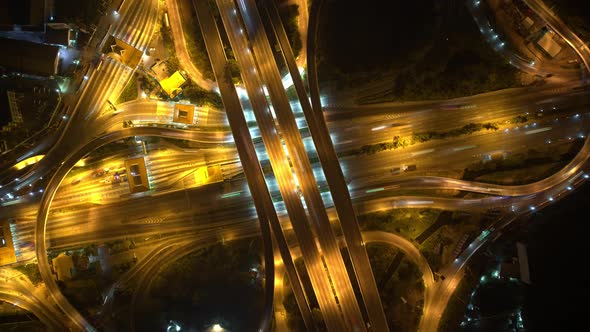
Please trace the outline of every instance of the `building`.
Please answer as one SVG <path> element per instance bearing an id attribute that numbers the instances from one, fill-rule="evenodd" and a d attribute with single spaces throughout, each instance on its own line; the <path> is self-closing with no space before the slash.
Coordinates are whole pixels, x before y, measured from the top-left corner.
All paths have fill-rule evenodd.
<path id="1" fill-rule="evenodd" d="M 55 46 L 35 43 L 27 41 L 4 38 L 0 38 L 0 48 L 3 52 L 0 52 L 0 67 L 5 67 L 13 71 L 27 74 L 43 76 L 50 76 L 58 74 L 59 54 L 59 47 Z"/>
<path id="2" fill-rule="evenodd" d="M 520 277 L 521 281 L 527 284 L 531 284 L 530 273 L 528 261 L 528 257 L 526 247 L 523 243 L 519 242 L 518 241 L 516 245 L 517 247 L 518 259 L 519 263 L 520 273 Z"/>
<path id="3" fill-rule="evenodd" d="M 194 118 L 195 110 L 195 106 L 190 104 L 182 104 L 176 103 L 178 104 L 175 104 L 173 120 L 175 122 L 187 124 L 191 125 L 195 123 L 195 116 Z"/>
<path id="4" fill-rule="evenodd" d="M 74 266 L 72 257 L 65 254 L 65 253 L 61 253 L 55 258 L 53 258 L 52 263 L 54 271 L 56 275 L 57 280 L 64 281 L 71 280 L 73 275 L 74 270 Z"/>
<path id="5" fill-rule="evenodd" d="M 25 99 L 25 94 L 11 90 L 6 91 L 6 92 L 10 114 L 10 116 L 0 122 L 0 132 L 11 132 L 15 128 L 17 128 L 24 122 L 23 117 L 21 110 L 22 109 L 22 105 Z M 9 121 L 5 121 L 9 118 Z"/>
<path id="6" fill-rule="evenodd" d="M 182 91 L 182 87 L 186 81 L 186 79 L 178 70 L 169 77 L 165 79 L 160 81 L 160 84 L 165 93 L 171 98 L 175 97 Z"/>
<path id="7" fill-rule="evenodd" d="M 559 54 L 562 48 L 555 40 L 554 37 L 554 33 L 549 31 L 544 33 L 542 37 L 537 41 L 537 45 L 548 55 L 552 58 L 553 58 Z"/>
<path id="8" fill-rule="evenodd" d="M 13 30 L 20 30 L 27 31 L 42 30 L 45 22 L 45 0 L 2 0 L 0 3 L 0 30 L 4 30 L 8 31 Z"/>
<path id="9" fill-rule="evenodd" d="M 150 190 L 150 186 L 149 181 L 147 177 L 147 172 L 145 164 L 145 161 L 143 157 L 138 157 L 140 158 L 135 158 L 126 160 L 125 163 L 126 170 L 129 187 L 131 193 L 135 193 L 142 192 Z"/>
<path id="10" fill-rule="evenodd" d="M 517 257 L 512 257 L 512 260 L 509 262 L 503 262 L 501 265 L 500 275 L 504 278 L 508 278 L 519 279 L 524 283 L 530 285 L 531 283 L 529 266 L 528 261 L 528 257 L 526 247 L 523 243 L 517 241 L 516 245 L 517 253 Z"/>
<path id="11" fill-rule="evenodd" d="M 44 40 L 45 43 L 48 44 L 67 47 L 70 45 L 70 39 L 71 39 L 69 26 L 65 25 L 61 26 L 55 25 L 49 25 L 48 23 L 46 30 Z"/>
<path id="12" fill-rule="evenodd" d="M 15 263 L 17 261 L 14 246 L 10 224 L 8 220 L 0 221 L 0 266 L 2 266 Z"/>

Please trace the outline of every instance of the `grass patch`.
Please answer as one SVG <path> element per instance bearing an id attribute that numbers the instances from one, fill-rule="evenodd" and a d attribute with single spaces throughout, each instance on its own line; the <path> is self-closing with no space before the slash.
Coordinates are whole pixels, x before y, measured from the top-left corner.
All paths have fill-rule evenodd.
<path id="1" fill-rule="evenodd" d="M 433 209 L 412 209 L 400 208 L 382 212 L 376 212 L 358 216 L 359 223 L 363 230 L 379 230 L 398 234 L 408 239 L 413 239 L 419 235 L 435 221 L 441 211 Z"/>
<path id="2" fill-rule="evenodd" d="M 187 22 L 187 20 L 182 20 L 183 30 L 187 49 L 190 57 L 205 79 L 215 80 L 208 54 L 206 50 L 205 44 L 199 24 L 195 21 L 191 22 Z"/>
<path id="3" fill-rule="evenodd" d="M 463 179 L 468 180 L 476 180 L 489 183 L 504 184 L 509 183 L 515 185 L 525 184 L 537 181 L 552 175 L 564 166 L 575 157 L 580 150 L 584 143 L 583 139 L 577 139 L 570 143 L 564 143 L 539 149 L 531 149 L 526 152 L 508 156 L 503 159 L 499 158 L 486 162 L 480 162 L 466 168 L 463 175 Z"/>
<path id="4" fill-rule="evenodd" d="M 187 81 L 187 84 L 183 88 L 179 98 L 187 99 L 193 104 L 200 106 L 209 106 L 221 109 L 223 108 L 223 104 L 220 95 L 214 92 L 205 90 L 196 84 L 191 81 Z"/>
<path id="5" fill-rule="evenodd" d="M 38 285 L 42 280 L 38 266 L 36 263 L 29 263 L 29 264 L 18 266 L 14 268 L 16 270 L 27 276 L 33 285 Z"/>
<path id="6" fill-rule="evenodd" d="M 202 249 L 163 266 L 154 277 L 153 286 L 146 301 L 140 304 L 136 314 L 138 330 L 149 331 L 155 326 L 164 326 L 171 319 L 179 323 L 186 330 L 200 330 L 205 326 L 211 326 L 215 320 L 231 331 L 254 331 L 260 319 L 264 303 L 263 292 L 263 272 L 254 272 L 250 270 L 253 266 L 262 271 L 260 256 L 262 249 L 260 240 L 237 240 L 222 244 L 218 244 Z"/>
<path id="7" fill-rule="evenodd" d="M 424 300 L 424 286 L 421 272 L 416 265 L 407 259 L 403 259 L 392 277 L 379 288 L 379 292 L 388 323 L 389 329 L 397 331 L 416 331 L 422 312 Z M 381 280 L 384 276 L 390 264 L 398 250 L 384 244 L 372 244 L 367 244 L 367 253 L 369 257 L 371 266 L 376 280 Z"/>
<path id="8" fill-rule="evenodd" d="M 464 135 L 469 135 L 482 130 L 490 130 L 497 131 L 499 128 L 499 124 L 495 123 L 470 123 L 460 128 L 456 128 L 443 132 L 439 132 L 433 131 L 421 133 L 415 133 L 411 136 L 407 137 L 394 136 L 392 141 L 365 145 L 355 152 L 354 154 L 365 154 L 370 155 L 382 151 L 408 147 L 417 143 L 424 143 L 436 139 L 442 139 L 458 137 Z"/>
<path id="9" fill-rule="evenodd" d="M 134 100 L 137 98 L 138 94 L 137 92 L 138 84 L 136 76 L 134 75 L 129 81 L 119 96 L 116 101 L 116 104 L 120 104 L 125 102 Z"/>
<path id="10" fill-rule="evenodd" d="M 479 182 L 508 185 L 525 184 L 535 182 L 545 178 L 553 174 L 560 169 L 564 167 L 567 162 L 559 162 L 543 164 L 529 167 L 522 169 L 509 170 L 507 171 L 502 171 L 486 174 L 476 178 L 475 180 Z"/>

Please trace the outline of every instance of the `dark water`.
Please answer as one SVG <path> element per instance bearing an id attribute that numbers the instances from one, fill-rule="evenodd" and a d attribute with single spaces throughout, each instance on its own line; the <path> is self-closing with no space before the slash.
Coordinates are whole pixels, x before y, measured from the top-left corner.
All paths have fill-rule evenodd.
<path id="1" fill-rule="evenodd" d="M 587 271 L 589 262 L 590 242 L 590 182 L 586 184 L 567 198 L 535 215 L 529 222 L 536 226 L 531 227 L 527 236 L 528 242 L 528 250 L 532 284 L 527 291 L 523 317 L 527 331 L 582 331 L 587 323 L 590 310 L 590 276 Z"/>

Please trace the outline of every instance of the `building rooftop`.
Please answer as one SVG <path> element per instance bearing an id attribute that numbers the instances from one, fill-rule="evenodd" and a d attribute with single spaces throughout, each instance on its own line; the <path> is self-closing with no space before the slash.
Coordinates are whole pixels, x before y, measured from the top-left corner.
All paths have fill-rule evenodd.
<path id="1" fill-rule="evenodd" d="M 59 47 L 55 46 L 35 43 L 19 40 L 4 38 L 0 38 L 0 48 L 3 52 L 0 52 L 0 66 L 2 66 L 18 72 L 44 76 L 49 76 L 57 74 L 58 70 L 59 54 Z"/>
<path id="2" fill-rule="evenodd" d="M 65 28 L 54 28 L 48 25 L 45 34 L 45 40 L 44 38 L 45 43 L 49 44 L 67 46 L 69 45 L 70 35 L 70 31 L 69 27 Z"/>
<path id="3" fill-rule="evenodd" d="M 195 106 L 190 104 L 182 104 L 176 103 L 178 104 L 175 104 L 173 120 L 175 122 L 187 124 L 194 124 L 194 120 Z"/>
<path id="4" fill-rule="evenodd" d="M 160 84 L 167 95 L 173 98 L 177 95 L 182 91 L 181 87 L 186 82 L 186 78 L 179 72 L 177 71 L 169 77 L 161 81 L 160 80 Z"/>
<path id="5" fill-rule="evenodd" d="M 542 38 L 537 41 L 537 43 L 546 53 L 552 57 L 554 57 L 561 51 L 562 47 L 555 41 L 553 37 L 553 33 L 549 32 L 548 32 L 544 34 Z"/>
<path id="6" fill-rule="evenodd" d="M 121 62 L 130 68 L 134 68 L 138 65 L 142 58 L 143 52 L 139 50 L 119 39 L 112 36 L 110 36 L 104 46 L 102 52 L 115 59 Z"/>
<path id="7" fill-rule="evenodd" d="M 125 164 L 128 182 L 131 193 L 135 193 L 139 192 L 148 191 L 150 187 L 149 181 L 147 177 L 147 171 L 145 165 L 145 161 L 143 157 L 136 158 L 125 160 Z"/>

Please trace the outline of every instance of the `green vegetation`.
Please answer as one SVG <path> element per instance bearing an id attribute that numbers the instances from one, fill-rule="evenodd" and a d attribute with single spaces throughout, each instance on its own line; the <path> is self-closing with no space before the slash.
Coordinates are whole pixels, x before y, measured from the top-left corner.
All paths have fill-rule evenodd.
<path id="1" fill-rule="evenodd" d="M 508 185 L 515 185 L 532 183 L 545 178 L 555 173 L 560 169 L 564 167 L 567 162 L 568 161 L 548 163 L 538 165 L 534 165 L 520 169 L 515 169 L 503 171 L 497 171 L 480 176 L 475 179 L 479 182 Z M 522 163 L 526 165 L 526 161 Z"/>
<path id="2" fill-rule="evenodd" d="M 357 216 L 360 225 L 363 230 L 379 230 L 398 234 L 407 239 L 414 239 L 432 224 L 437 218 L 441 211 L 433 209 L 410 209 L 402 208 L 398 209 L 393 209 L 383 212 L 377 212 Z"/>
<path id="3" fill-rule="evenodd" d="M 128 239 L 118 239 L 120 240 L 116 240 L 105 243 L 109 250 L 109 254 L 112 255 L 129 250 L 135 248 L 135 246 L 133 242 Z"/>
<path id="4" fill-rule="evenodd" d="M 384 283 L 383 287 L 379 287 L 379 291 L 390 330 L 399 331 L 416 331 L 422 312 L 424 300 L 424 286 L 421 272 L 418 267 L 407 259 L 403 259 L 392 277 Z M 389 246 L 384 244 L 367 244 L 367 251 L 374 274 L 376 280 L 380 280 L 386 273 L 390 263 L 393 259 L 397 251 Z"/>
<path id="5" fill-rule="evenodd" d="M 152 77 L 143 73 L 136 73 L 141 90 L 146 91 L 150 93 L 159 85 L 156 80 Z"/>
<path id="6" fill-rule="evenodd" d="M 175 57 L 176 53 L 174 43 L 174 41 L 172 37 L 171 31 L 168 29 L 163 25 L 161 25 L 160 28 L 160 32 L 162 39 L 162 41 L 169 57 Z"/>
<path id="7" fill-rule="evenodd" d="M 138 84 L 136 76 L 135 75 L 131 77 L 131 78 L 121 93 L 116 101 L 117 105 L 125 102 L 135 100 L 138 96 L 137 92 Z"/>
<path id="8" fill-rule="evenodd" d="M 480 131 L 484 129 L 489 130 L 493 130 L 495 131 L 499 129 L 499 125 L 496 123 L 470 123 L 462 127 L 450 130 L 446 132 L 437 132 L 433 131 L 424 133 L 418 133 L 413 135 L 413 140 L 423 143 L 428 141 L 432 139 L 442 139 L 456 137 L 464 135 L 469 135 L 475 132 Z"/>
<path id="9" fill-rule="evenodd" d="M 65 281 L 58 281 L 61 291 L 71 304 L 80 311 L 85 317 L 91 317 L 95 315 L 97 310 L 102 303 L 101 291 L 113 282 L 112 278 L 104 274 L 98 261 L 90 262 L 88 250 L 74 250 L 71 255 L 75 270 L 71 280 Z"/>
<path id="10" fill-rule="evenodd" d="M 524 123 L 526 123 L 528 120 L 528 118 L 529 117 L 520 115 L 510 120 L 509 119 L 509 123 L 519 124 Z"/>
<path id="11" fill-rule="evenodd" d="M 423 143 L 435 139 L 443 139 L 456 137 L 464 135 L 469 135 L 482 130 L 493 130 L 495 131 L 499 129 L 499 125 L 496 123 L 491 123 L 470 123 L 460 128 L 456 128 L 445 132 L 439 132 L 433 131 L 422 133 L 415 133 L 410 137 L 405 137 L 395 136 L 391 142 L 385 142 L 374 144 L 364 145 L 354 154 L 365 154 L 370 155 L 379 152 L 387 150 L 402 148 L 413 145 L 417 143 Z"/>
<path id="12" fill-rule="evenodd" d="M 165 64 L 168 75 L 171 75 L 180 70 L 180 63 L 177 57 L 175 56 L 171 56 L 166 59 Z"/>
<path id="13" fill-rule="evenodd" d="M 189 55 L 192 61 L 201 72 L 205 79 L 215 80 L 213 72 L 200 27 L 192 6 L 188 9 L 193 15 L 189 16 L 187 15 L 183 15 L 182 11 L 187 10 L 180 1 L 181 17 L 183 27 L 184 37 Z M 191 17 L 194 19 L 188 20 L 186 17 Z M 217 8 L 214 4 L 211 8 Z M 217 16 L 219 14 L 215 12 Z"/>
<path id="14" fill-rule="evenodd" d="M 189 80 L 183 88 L 180 97 L 184 99 L 188 99 L 192 104 L 199 106 L 209 106 L 214 107 L 219 109 L 223 108 L 223 104 L 219 94 L 214 92 L 205 90 L 200 87 Z"/>
<path id="15" fill-rule="evenodd" d="M 394 2 L 384 2 L 367 6 L 360 6 L 354 1 L 327 2 L 323 9 L 320 30 L 320 49 L 319 75 L 321 82 L 332 83 L 336 90 L 347 88 L 359 92 L 358 102 L 363 103 L 451 98 L 518 86 L 517 75 L 518 71 L 511 66 L 485 42 L 464 3 L 428 0 L 404 4 L 404 10 L 399 10 Z M 356 90 L 369 85 L 372 89 Z"/>
<path id="16" fill-rule="evenodd" d="M 568 162 L 572 160 L 581 148 L 584 142 L 581 138 L 569 143 L 564 143 L 546 147 L 539 149 L 531 149 L 525 152 L 509 156 L 503 159 L 499 158 L 486 162 L 480 162 L 466 168 L 464 172 L 463 179 L 468 180 L 476 180 L 489 183 L 518 185 L 529 183 L 543 179 L 553 174 L 565 166 Z"/>
<path id="17" fill-rule="evenodd" d="M 289 5 L 279 6 L 279 13 L 295 57 L 296 58 L 298 57 L 301 51 L 302 47 L 302 42 L 298 27 L 299 6 L 296 4 L 287 4 Z"/>
<path id="18" fill-rule="evenodd" d="M 358 219 L 362 230 L 379 230 L 401 235 L 405 238 L 414 242 L 431 265 L 435 272 L 441 265 L 454 259 L 452 254 L 458 240 L 466 234 L 477 233 L 480 227 L 476 222 L 477 218 L 473 218 L 468 214 L 461 212 L 444 211 L 433 209 L 409 209 L 401 208 L 386 211 L 359 215 Z"/>
<path id="19" fill-rule="evenodd" d="M 400 265 L 379 289 L 389 326 L 392 330 L 407 331 L 416 330 L 422 312 L 424 293 L 424 286 L 421 274 L 417 266 L 407 260 L 402 260 Z M 376 280 L 384 279 L 386 275 L 393 271 L 388 271 L 389 266 L 398 250 L 383 244 L 367 244 L 367 251 Z M 311 295 L 309 299 L 314 319 L 319 331 L 325 331 L 326 329 L 320 314 L 318 304 L 308 275 L 302 259 L 297 259 L 295 263 L 306 293 Z M 284 297 L 283 304 L 287 313 L 287 324 L 292 331 L 305 331 L 305 327 L 294 296 L 292 292 L 288 292 Z M 342 250 L 344 262 L 348 270 L 352 273 L 352 268 L 346 250 Z M 360 291 L 357 284 L 353 284 L 354 291 L 360 298 Z M 288 280 L 284 287 L 289 288 Z"/>
<path id="20" fill-rule="evenodd" d="M 175 258 L 163 266 L 153 277 L 147 300 L 138 304 L 135 320 L 138 330 L 144 331 L 153 330 L 153 326 L 160 326 L 171 319 L 177 322 L 186 330 L 201 330 L 206 326 L 211 326 L 214 321 L 220 322 L 226 328 L 233 331 L 253 331 L 258 325 L 264 302 L 263 295 L 264 273 L 261 264 L 261 242 L 256 240 L 237 240 L 201 249 L 185 256 Z"/>
<path id="21" fill-rule="evenodd" d="M 19 271 L 25 275 L 26 275 L 33 285 L 36 285 L 43 281 L 42 280 L 38 266 L 36 263 L 30 263 L 28 264 L 15 267 L 15 270 Z"/>

